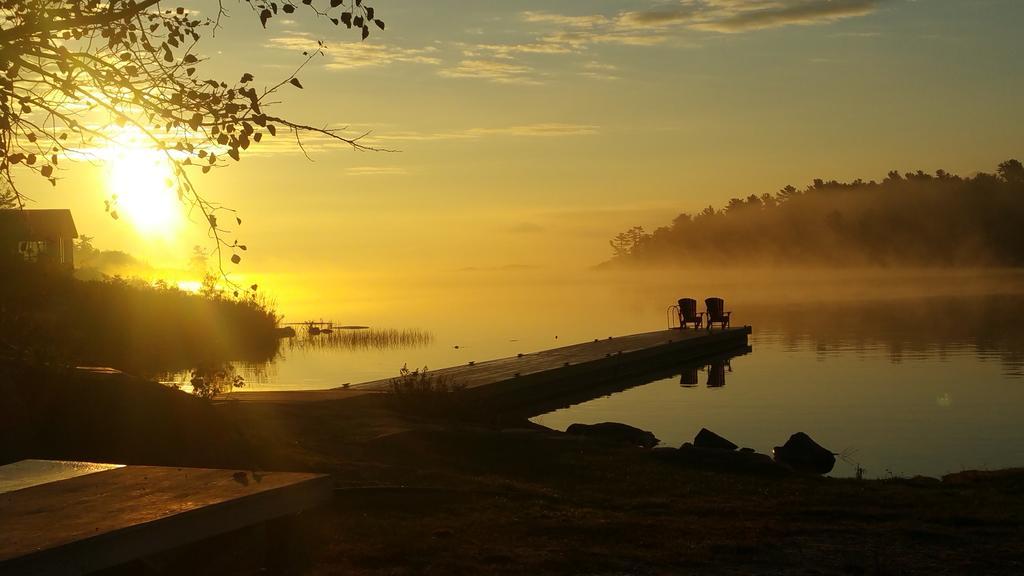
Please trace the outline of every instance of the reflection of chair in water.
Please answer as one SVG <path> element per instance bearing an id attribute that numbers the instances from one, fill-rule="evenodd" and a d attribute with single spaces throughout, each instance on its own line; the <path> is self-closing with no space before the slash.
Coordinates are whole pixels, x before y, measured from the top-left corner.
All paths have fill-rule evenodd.
<path id="1" fill-rule="evenodd" d="M 700 328 L 703 324 L 703 313 L 697 312 L 697 300 L 690 298 L 678 299 L 678 312 L 680 327 L 686 328 L 688 324 L 693 324 L 695 328 Z"/>
<path id="2" fill-rule="evenodd" d="M 724 300 L 716 297 L 712 297 L 705 300 L 707 311 L 707 326 L 709 331 L 714 323 L 719 323 L 723 329 L 729 327 L 731 311 L 724 311 Z"/>
<path id="3" fill-rule="evenodd" d="M 708 370 L 707 387 L 714 388 L 723 387 L 725 384 L 725 375 L 727 370 L 731 373 L 731 366 L 729 362 L 725 361 L 723 362 L 714 362 L 708 366 Z"/>
<path id="4" fill-rule="evenodd" d="M 680 387 L 695 387 L 698 383 L 698 367 L 683 368 L 680 378 Z"/>

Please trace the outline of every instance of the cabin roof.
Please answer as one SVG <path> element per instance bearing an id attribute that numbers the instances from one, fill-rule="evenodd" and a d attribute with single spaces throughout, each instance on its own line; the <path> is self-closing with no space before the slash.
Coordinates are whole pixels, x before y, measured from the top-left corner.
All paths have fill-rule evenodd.
<path id="1" fill-rule="evenodd" d="M 66 209 L 9 209 L 0 211 L 0 233 L 6 236 L 13 236 L 25 241 L 52 240 L 58 238 L 78 238 L 78 233 L 70 210 Z"/>

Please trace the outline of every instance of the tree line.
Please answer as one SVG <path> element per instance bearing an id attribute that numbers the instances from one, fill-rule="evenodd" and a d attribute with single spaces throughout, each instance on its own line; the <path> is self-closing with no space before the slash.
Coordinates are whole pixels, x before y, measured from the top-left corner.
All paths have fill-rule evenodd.
<path id="1" fill-rule="evenodd" d="M 963 177 L 940 170 L 933 174 L 920 171 L 902 174 L 892 170 L 882 182 L 857 180 L 850 182 L 817 179 L 801 190 L 789 185 L 775 193 L 733 198 L 721 210 L 709 206 L 697 214 L 681 213 L 671 224 L 649 232 L 636 225 L 611 239 L 612 259 L 605 264 L 693 265 L 922 266 L 1024 266 L 1024 167 L 1017 159 L 1000 163 L 996 172 Z"/>

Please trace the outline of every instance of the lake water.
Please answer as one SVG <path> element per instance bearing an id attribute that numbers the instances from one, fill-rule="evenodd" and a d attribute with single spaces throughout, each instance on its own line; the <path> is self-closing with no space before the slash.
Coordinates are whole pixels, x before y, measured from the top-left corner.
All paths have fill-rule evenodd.
<path id="1" fill-rule="evenodd" d="M 664 445 L 678 446 L 705 426 L 737 443 L 767 453 L 797 431 L 803 431 L 842 456 L 833 475 L 852 476 L 858 463 L 869 477 L 943 474 L 959 470 L 1024 466 L 1024 275 L 1018 272 L 899 272 L 888 271 L 797 274 L 766 271 L 709 273 L 679 272 L 620 277 L 595 272 L 560 278 L 487 275 L 414 290 L 381 291 L 387 305 L 361 319 L 346 309 L 339 321 L 400 329 L 389 336 L 334 338 L 349 341 L 327 346 L 301 338 L 285 344 L 273 362 L 237 366 L 251 389 L 322 389 L 397 375 L 400 366 L 438 368 L 613 336 L 664 328 L 666 307 L 678 297 L 724 296 L 737 324 L 753 325 L 752 352 L 708 365 L 682 367 L 668 378 L 664 373 L 649 383 L 539 416 L 533 421 L 559 430 L 575 422 L 621 421 L 654 432 Z"/>

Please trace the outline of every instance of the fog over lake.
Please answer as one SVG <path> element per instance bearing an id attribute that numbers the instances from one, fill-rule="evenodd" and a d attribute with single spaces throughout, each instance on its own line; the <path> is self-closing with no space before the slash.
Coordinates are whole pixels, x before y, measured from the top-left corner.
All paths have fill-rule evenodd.
<path id="1" fill-rule="evenodd" d="M 301 326 L 297 338 L 283 341 L 277 359 L 236 365 L 251 390 L 324 389 L 397 375 L 401 366 L 437 368 L 509 356 L 611 336 L 664 329 L 667 307 L 680 297 L 723 296 L 736 324 L 752 325 L 751 352 L 720 362 L 681 366 L 676 374 L 652 374 L 652 382 L 536 417 L 533 421 L 560 430 L 575 422 L 621 421 L 653 431 L 665 446 L 690 441 L 701 427 L 708 427 L 739 444 L 768 452 L 795 431 L 805 431 L 842 456 L 834 475 L 853 475 L 858 463 L 868 476 L 940 474 L 967 468 L 998 468 L 1024 465 L 1024 349 L 1024 274 L 1013 271 L 927 271 L 885 270 L 792 271 L 674 270 L 622 274 L 590 271 L 575 274 L 538 271 L 461 271 L 412 285 L 398 282 L 378 286 L 382 306 L 356 317 L 345 303 L 325 302 L 321 314 L 307 316 L 372 327 L 368 330 L 309 337 Z"/>

